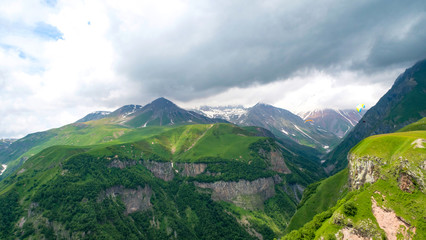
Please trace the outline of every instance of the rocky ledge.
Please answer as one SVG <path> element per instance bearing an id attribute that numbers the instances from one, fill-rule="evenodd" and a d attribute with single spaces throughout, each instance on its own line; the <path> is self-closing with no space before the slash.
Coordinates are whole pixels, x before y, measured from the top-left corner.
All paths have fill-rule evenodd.
<path id="1" fill-rule="evenodd" d="M 121 186 L 116 186 L 109 188 L 99 194 L 98 201 L 101 202 L 106 198 L 110 197 L 114 199 L 120 197 L 126 207 L 126 214 L 128 214 L 139 211 L 144 211 L 153 207 L 150 201 L 152 195 L 152 191 L 151 187 L 147 185 L 143 188 L 139 186 L 135 189 L 131 189 L 125 188 Z"/>
<path id="2" fill-rule="evenodd" d="M 263 205 L 265 201 L 275 195 L 275 185 L 283 180 L 277 175 L 276 176 L 267 178 L 260 178 L 253 181 L 241 180 L 237 182 L 230 182 L 220 181 L 209 183 L 194 182 L 196 186 L 201 188 L 208 189 L 212 189 L 212 199 L 216 201 L 223 201 L 230 202 L 238 206 L 243 208 L 252 210 L 257 209 L 263 209 Z"/>

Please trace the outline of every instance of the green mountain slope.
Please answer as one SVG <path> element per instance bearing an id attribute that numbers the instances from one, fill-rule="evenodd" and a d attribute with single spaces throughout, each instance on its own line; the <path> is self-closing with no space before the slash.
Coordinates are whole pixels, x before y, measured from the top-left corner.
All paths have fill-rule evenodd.
<path id="1" fill-rule="evenodd" d="M 104 124 L 94 121 L 95 122 L 78 123 L 70 124 L 59 128 L 37 133 L 30 134 L 25 137 L 14 142 L 6 149 L 0 151 L 0 163 L 7 164 L 7 171 L 1 176 L 0 180 L 15 171 L 20 166 L 30 157 L 36 154 L 45 148 L 56 145 L 66 145 L 81 146 L 97 144 L 116 144 L 122 141 L 119 139 L 123 137 L 123 141 L 127 141 L 132 140 L 132 136 L 150 136 L 150 134 L 156 133 L 168 130 L 170 128 L 162 128 L 154 127 L 142 129 L 133 129 L 118 125 Z M 135 131 L 135 134 L 130 134 Z"/>
<path id="2" fill-rule="evenodd" d="M 375 106 L 368 110 L 356 126 L 344 139 L 341 143 L 326 156 L 325 166 L 328 172 L 335 173 L 346 167 L 347 163 L 347 155 L 350 149 L 366 137 L 377 134 L 389 133 L 394 132 L 409 124 L 413 123 L 426 116 L 426 84 L 426 59 L 417 63 L 412 67 L 408 69 L 398 77 L 392 87 L 378 102 Z"/>
<path id="3" fill-rule="evenodd" d="M 422 130 L 424 123 L 424 119 L 406 127 L 403 132 L 371 136 L 363 140 L 352 149 L 348 157 L 349 163 L 349 183 L 351 191 L 332 208 L 314 217 L 312 221 L 304 225 L 304 227 L 287 235 L 285 239 L 343 239 L 356 238 L 389 239 L 426 239 L 426 209 L 423 205 L 426 201 L 425 177 L 426 171 L 426 131 Z"/>
<path id="4" fill-rule="evenodd" d="M 398 132 L 416 131 L 425 131 L 426 129 L 426 117 L 412 124 L 406 126 L 397 131 Z"/>
<path id="5" fill-rule="evenodd" d="M 147 136 L 151 133 L 158 133 L 180 125 L 207 123 L 226 122 L 225 120 L 213 119 L 180 108 L 168 100 L 163 98 L 159 98 L 143 107 L 139 105 L 127 105 L 122 107 L 111 113 L 105 112 L 97 112 L 89 114 L 75 123 L 47 131 L 30 134 L 25 137 L 14 142 L 6 148 L 0 149 L 0 164 L 7 164 L 7 170 L 0 176 L 0 180 L 8 176 L 26 161 L 31 156 L 50 146 L 57 145 L 66 145 L 81 146 L 97 144 L 111 144 L 118 143 L 122 141 L 131 141 L 132 136 L 138 136 L 142 135 Z M 162 129 L 158 126 L 164 126 Z"/>
<path id="6" fill-rule="evenodd" d="M 0 182 L 0 235 L 0 239 L 57 238 L 72 239 L 190 239 L 256 239 L 259 235 L 268 240 L 281 236 L 295 210 L 304 187 L 324 177 L 326 172 L 316 171 L 321 168 L 318 163 L 288 151 L 261 129 L 243 128 L 228 124 L 208 124 L 204 125 L 189 125 L 171 128 L 157 127 L 158 129 L 142 128 L 131 131 L 112 141 L 88 146 L 51 146 L 29 158 L 16 172 Z"/>
<path id="7" fill-rule="evenodd" d="M 313 219 L 315 215 L 327 210 L 332 207 L 336 205 L 337 201 L 343 198 L 348 192 L 348 171 L 349 170 L 345 169 L 340 172 L 328 178 L 310 185 L 305 191 L 302 200 L 299 204 L 299 208 L 293 216 L 286 231 L 288 233 L 294 230 L 301 228 L 305 224 Z"/>

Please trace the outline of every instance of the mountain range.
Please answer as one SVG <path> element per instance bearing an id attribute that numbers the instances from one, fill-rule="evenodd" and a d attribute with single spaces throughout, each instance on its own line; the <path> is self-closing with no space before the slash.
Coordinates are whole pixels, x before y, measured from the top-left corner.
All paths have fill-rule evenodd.
<path id="1" fill-rule="evenodd" d="M 340 139 L 346 135 L 357 123 L 362 115 L 355 110 L 335 110 L 331 109 L 315 110 L 308 112 L 303 112 L 296 115 L 287 110 L 262 103 L 259 103 L 254 106 L 249 108 L 245 108 L 241 106 L 235 106 L 215 107 L 203 106 L 194 110 L 199 113 L 209 117 L 220 118 L 241 126 L 260 126 L 271 131 L 276 137 L 285 142 L 290 143 L 295 143 L 313 148 L 320 152 L 327 152 L 339 143 Z"/>
<path id="2" fill-rule="evenodd" d="M 287 110 L 260 103 L 252 107 L 205 107 L 192 111 L 184 110 L 165 98 L 159 98 L 146 105 L 126 105 L 112 112 L 94 112 L 71 124 L 43 132 L 33 133 L 15 141 L 5 141 L 0 150 L 0 239 L 275 239 L 426 239 L 425 203 L 426 111 L 426 61 L 421 61 L 400 75 L 391 89 L 371 108 L 362 116 L 352 110 L 317 110 L 296 115 Z"/>

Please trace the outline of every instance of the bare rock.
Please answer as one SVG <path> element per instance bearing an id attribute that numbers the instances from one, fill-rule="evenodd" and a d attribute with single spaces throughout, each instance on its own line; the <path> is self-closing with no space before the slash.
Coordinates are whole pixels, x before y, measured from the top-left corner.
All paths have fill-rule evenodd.
<path id="1" fill-rule="evenodd" d="M 108 167 L 113 168 L 117 168 L 124 169 L 124 168 L 133 166 L 137 164 L 138 163 L 134 160 L 128 161 L 122 161 L 118 159 L 114 159 L 108 166 Z"/>
<path id="2" fill-rule="evenodd" d="M 290 174 L 291 172 L 291 171 L 287 166 L 283 157 L 282 153 L 279 151 L 272 151 L 268 154 L 267 158 L 270 165 L 270 169 L 277 172 L 285 174 Z"/>
<path id="3" fill-rule="evenodd" d="M 274 188 L 276 181 L 271 177 L 267 178 L 260 178 L 253 181 L 241 180 L 237 182 L 231 182 L 219 181 L 211 183 L 205 183 L 195 182 L 195 185 L 202 188 L 212 189 L 212 199 L 216 201 L 224 201 L 233 203 L 238 206 L 243 208 L 252 210 L 257 209 L 262 209 L 265 201 L 275 195 L 275 188 Z"/>
<path id="4" fill-rule="evenodd" d="M 410 180 L 410 176 L 404 173 L 401 173 L 400 178 L 399 176 L 398 182 L 399 188 L 403 191 L 411 193 L 414 191 L 415 187 L 411 179 Z"/>
<path id="5" fill-rule="evenodd" d="M 349 164 L 349 182 L 350 188 L 354 189 L 358 189 L 366 183 L 373 183 L 377 181 L 380 176 L 380 168 L 383 164 L 382 159 L 374 156 L 367 156 L 359 157 L 353 154 L 348 156 Z"/>
<path id="6" fill-rule="evenodd" d="M 200 174 L 204 173 L 207 167 L 207 164 L 203 163 L 175 163 L 176 169 L 178 170 L 179 174 L 186 177 L 189 176 L 194 177 Z"/>
<path id="7" fill-rule="evenodd" d="M 175 174 L 172 166 L 170 162 L 164 162 L 148 161 L 144 161 L 144 166 L 153 173 L 155 177 L 162 179 L 166 181 L 170 181 L 174 178 Z"/>
<path id="8" fill-rule="evenodd" d="M 126 207 L 126 214 L 128 214 L 139 211 L 144 211 L 153 207 L 150 201 L 152 194 L 152 189 L 147 185 L 143 188 L 139 186 L 137 189 L 128 189 L 121 186 L 115 186 L 108 189 L 102 192 L 98 197 L 98 201 L 102 201 L 108 197 L 115 198 L 120 197 Z"/>

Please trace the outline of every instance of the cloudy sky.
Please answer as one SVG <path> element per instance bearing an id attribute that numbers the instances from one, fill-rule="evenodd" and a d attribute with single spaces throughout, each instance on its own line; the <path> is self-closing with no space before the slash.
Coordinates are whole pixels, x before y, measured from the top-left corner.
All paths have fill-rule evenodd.
<path id="1" fill-rule="evenodd" d="M 328 0 L 320 1 L 209 0 L 134 1 L 130 0 L 1 0 L 0 8 L 0 137 L 21 137 L 31 132 L 44 130 L 70 123 L 94 110 L 112 110 L 126 104 L 145 104 L 162 95 L 186 108 L 208 105 L 239 105 L 250 106 L 258 102 L 264 102 L 296 112 L 316 108 L 353 108 L 361 102 L 371 107 L 392 85 L 397 76 L 417 61 L 426 58 L 426 1 L 359 0 L 355 1 Z"/>

